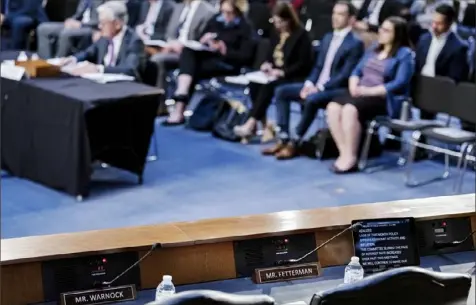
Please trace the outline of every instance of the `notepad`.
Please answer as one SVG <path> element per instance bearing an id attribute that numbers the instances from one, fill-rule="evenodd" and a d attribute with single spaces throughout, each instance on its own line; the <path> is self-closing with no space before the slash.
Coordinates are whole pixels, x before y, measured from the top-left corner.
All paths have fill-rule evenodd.
<path id="1" fill-rule="evenodd" d="M 134 77 L 122 74 L 100 73 L 87 73 L 80 76 L 83 78 L 93 81 L 97 83 L 103 84 L 117 82 L 130 81 L 134 81 L 135 79 Z"/>
<path id="2" fill-rule="evenodd" d="M 267 84 L 271 82 L 276 80 L 276 77 L 273 77 L 269 76 L 263 72 L 261 71 L 254 71 L 256 72 L 252 72 L 245 74 L 245 77 L 251 82 L 261 84 Z"/>
<path id="3" fill-rule="evenodd" d="M 149 46 L 158 47 L 162 48 L 166 46 L 167 44 L 168 43 L 162 40 L 145 40 L 144 43 L 144 45 Z"/>
<path id="4" fill-rule="evenodd" d="M 214 51 L 208 47 L 209 46 L 204 45 L 197 41 L 189 40 L 188 41 L 184 41 L 182 42 L 184 46 L 190 49 L 197 51 Z"/>

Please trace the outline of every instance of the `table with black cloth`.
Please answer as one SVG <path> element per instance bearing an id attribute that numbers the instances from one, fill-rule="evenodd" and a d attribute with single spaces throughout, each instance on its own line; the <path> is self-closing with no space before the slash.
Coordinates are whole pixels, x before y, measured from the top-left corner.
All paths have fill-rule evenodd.
<path id="1" fill-rule="evenodd" d="M 141 183 L 154 125 L 158 104 L 158 98 L 161 92 L 156 88 L 133 82 L 123 82 L 100 84 L 81 78 L 65 76 L 57 78 L 40 78 L 23 80 L 19 82 L 1 78 L 1 168 L 15 176 L 28 179 L 53 188 L 62 190 L 80 198 L 88 195 L 93 161 L 99 161 L 137 174 Z"/>

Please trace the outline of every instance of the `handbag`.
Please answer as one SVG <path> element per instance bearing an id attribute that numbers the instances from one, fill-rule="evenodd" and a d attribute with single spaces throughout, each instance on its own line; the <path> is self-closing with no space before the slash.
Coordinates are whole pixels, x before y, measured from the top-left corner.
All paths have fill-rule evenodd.
<path id="1" fill-rule="evenodd" d="M 237 142 L 242 139 L 234 133 L 234 127 L 241 125 L 245 123 L 249 116 L 249 110 L 241 101 L 237 100 L 229 99 L 224 99 L 220 104 L 213 127 L 212 133 L 215 137 L 223 139 L 228 141 Z"/>
<path id="2" fill-rule="evenodd" d="M 212 131 L 214 124 L 216 120 L 218 111 L 220 106 L 224 99 L 217 93 L 206 90 L 194 93 L 191 99 L 189 104 L 194 106 L 193 113 L 188 120 L 186 126 L 188 128 L 199 131 Z"/>

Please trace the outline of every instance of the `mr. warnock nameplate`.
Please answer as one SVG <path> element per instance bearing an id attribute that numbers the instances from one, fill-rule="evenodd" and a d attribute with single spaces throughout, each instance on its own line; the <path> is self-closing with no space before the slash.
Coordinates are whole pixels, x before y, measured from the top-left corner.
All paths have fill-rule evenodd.
<path id="1" fill-rule="evenodd" d="M 92 305 L 105 304 L 115 302 L 135 300 L 136 298 L 136 290 L 135 285 L 125 285 L 127 286 L 122 286 L 99 289 L 91 290 L 79 291 L 64 293 L 61 294 L 61 305 Z"/>
<path id="2" fill-rule="evenodd" d="M 285 266 L 279 266 L 268 268 L 261 268 L 255 269 L 255 272 L 253 278 L 256 283 L 265 283 L 283 281 L 315 277 L 320 275 L 320 267 L 319 263 L 308 263 L 304 264 Z"/>

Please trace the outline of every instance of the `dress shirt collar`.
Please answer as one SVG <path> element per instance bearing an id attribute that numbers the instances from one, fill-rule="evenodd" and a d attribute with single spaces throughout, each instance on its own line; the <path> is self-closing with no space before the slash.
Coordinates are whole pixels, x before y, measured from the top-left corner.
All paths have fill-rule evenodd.
<path id="1" fill-rule="evenodd" d="M 446 32 L 441 34 L 438 37 L 433 33 L 434 32 L 430 30 L 430 32 L 433 40 L 434 39 L 435 39 L 439 41 L 446 41 L 448 37 L 449 34 L 451 33 L 452 29 L 451 29 Z"/>
<path id="2" fill-rule="evenodd" d="M 338 37 L 342 39 L 346 37 L 351 31 L 352 30 L 351 27 L 347 27 L 339 30 L 334 30 L 333 35 L 334 37 Z"/>
<path id="3" fill-rule="evenodd" d="M 112 39 L 113 44 L 117 46 L 121 44 L 125 35 L 127 28 L 126 26 L 123 26 L 120 32 L 115 35 Z"/>

